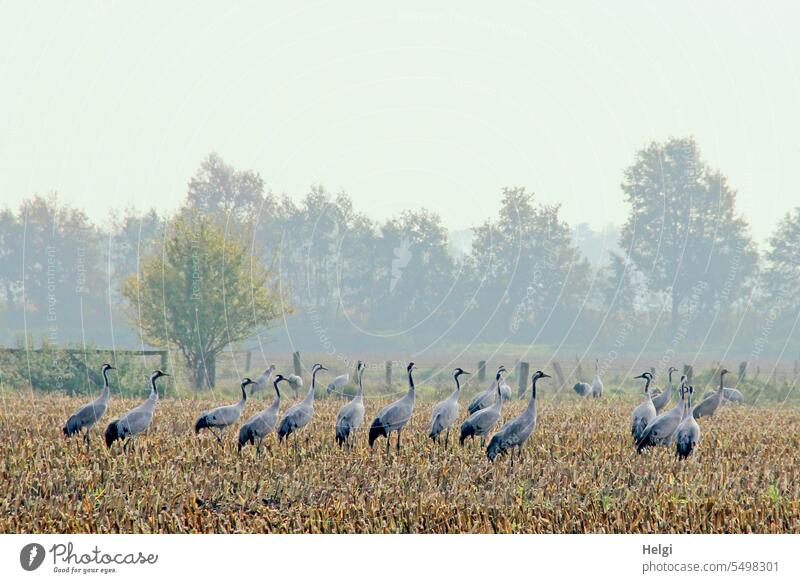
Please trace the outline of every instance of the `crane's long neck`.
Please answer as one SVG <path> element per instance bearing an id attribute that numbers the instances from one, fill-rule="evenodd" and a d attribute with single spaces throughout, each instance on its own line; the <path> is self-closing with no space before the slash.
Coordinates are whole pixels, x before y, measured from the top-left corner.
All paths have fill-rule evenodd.
<path id="1" fill-rule="evenodd" d="M 356 395 L 356 397 L 363 397 L 363 368 L 359 371 L 358 375 L 358 379 L 359 389 Z"/>
<path id="2" fill-rule="evenodd" d="M 306 402 L 313 402 L 315 394 L 316 382 L 316 376 L 320 369 L 315 369 L 312 373 L 312 380 L 311 385 L 305 399 Z"/>
<path id="3" fill-rule="evenodd" d="M 241 386 L 242 397 L 238 404 L 241 407 L 243 407 L 247 399 L 246 388 L 247 385 L 243 383 Z"/>
<path id="4" fill-rule="evenodd" d="M 460 384 L 459 377 L 458 375 L 454 375 L 455 386 L 455 390 L 453 392 L 451 396 L 456 397 L 457 397 L 460 391 Z"/>
<path id="5" fill-rule="evenodd" d="M 645 389 L 645 393 L 648 399 L 652 400 L 652 396 L 650 390 L 651 379 L 648 377 L 646 379 Z"/>
<path id="6" fill-rule="evenodd" d="M 151 380 L 151 392 L 149 397 L 149 401 L 155 402 L 158 398 L 158 393 L 156 383 L 156 377 L 152 375 Z"/>
<path id="7" fill-rule="evenodd" d="M 276 381 L 272 384 L 274 385 L 274 389 L 276 393 L 276 396 L 271 406 L 276 409 L 279 406 L 281 398 L 281 394 L 278 385 L 280 381 Z"/>
<path id="8" fill-rule="evenodd" d="M 536 385 L 538 378 L 537 376 L 534 376 L 532 380 L 532 389 L 531 396 L 529 402 L 527 406 L 527 410 L 529 411 L 535 412 L 536 408 Z"/>
<path id="9" fill-rule="evenodd" d="M 668 375 L 668 382 L 671 389 L 672 386 L 672 378 L 675 371 L 673 370 L 675 369 L 670 369 Z"/>
<path id="10" fill-rule="evenodd" d="M 718 390 L 718 394 L 721 396 L 723 394 L 724 390 L 724 374 L 726 373 L 721 373 L 720 376 L 720 382 Z"/>
<path id="11" fill-rule="evenodd" d="M 100 397 L 103 400 L 107 400 L 110 394 L 110 390 L 108 378 L 108 369 L 104 368 L 102 372 L 104 380 L 103 387 Z"/>
<path id="12" fill-rule="evenodd" d="M 500 385 L 499 386 L 499 382 L 496 387 L 496 398 L 495 402 L 492 407 L 495 407 L 499 411 L 502 406 L 502 393 Z"/>
<path id="13" fill-rule="evenodd" d="M 408 382 L 409 386 L 407 394 L 412 397 L 414 397 L 415 393 L 415 388 L 412 374 L 412 370 L 408 370 Z"/>

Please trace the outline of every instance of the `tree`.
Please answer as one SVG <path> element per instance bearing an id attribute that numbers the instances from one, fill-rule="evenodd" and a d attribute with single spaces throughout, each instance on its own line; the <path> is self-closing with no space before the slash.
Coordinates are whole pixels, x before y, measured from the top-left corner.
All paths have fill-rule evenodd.
<path id="1" fill-rule="evenodd" d="M 228 164 L 216 153 L 211 152 L 202 162 L 199 169 L 189 181 L 186 201 L 186 205 L 190 212 L 195 211 L 206 214 L 212 214 L 226 221 L 232 219 L 236 222 L 244 224 L 256 219 L 264 210 L 271 211 L 274 207 L 274 201 L 271 196 L 266 196 L 264 190 L 264 181 L 258 173 L 251 171 L 238 171 Z"/>
<path id="2" fill-rule="evenodd" d="M 559 218 L 559 205 L 534 205 L 533 195 L 522 188 L 506 188 L 503 192 L 499 219 L 495 224 L 488 221 L 476 229 L 469 264 L 473 281 L 472 289 L 477 290 L 474 301 L 484 314 L 491 314 L 495 308 L 505 331 L 516 334 L 524 324 L 543 324 L 555 315 L 563 315 L 576 305 L 587 289 L 588 264 L 573 243 L 569 226 Z"/>
<path id="3" fill-rule="evenodd" d="M 744 219 L 736 214 L 735 203 L 736 194 L 722 174 L 709 168 L 702 160 L 698 146 L 692 138 L 672 138 L 663 143 L 651 143 L 637 153 L 635 163 L 625 170 L 622 188 L 631 206 L 630 215 L 621 232 L 621 247 L 628 250 L 630 258 L 645 277 L 652 293 L 668 295 L 671 308 L 670 336 L 675 337 L 682 307 L 686 305 L 696 306 L 698 311 L 707 313 L 735 302 L 750 283 L 756 270 L 757 254 Z"/>
<path id="4" fill-rule="evenodd" d="M 129 276 L 124 282 L 122 292 L 127 300 L 131 322 L 148 344 L 165 347 L 177 344 L 191 371 L 195 387 L 215 386 L 215 357 L 230 344 L 241 341 L 253 334 L 256 329 L 267 326 L 280 315 L 282 306 L 271 268 L 267 268 L 248 252 L 247 237 L 237 232 L 227 232 L 208 215 L 182 213 L 172 224 L 162 252 L 142 261 L 139 273 Z"/>
<path id="5" fill-rule="evenodd" d="M 763 276 L 763 287 L 767 302 L 778 309 L 798 307 L 797 291 L 800 287 L 800 206 L 783 217 L 769 241 L 769 247 L 765 255 L 766 263 Z"/>

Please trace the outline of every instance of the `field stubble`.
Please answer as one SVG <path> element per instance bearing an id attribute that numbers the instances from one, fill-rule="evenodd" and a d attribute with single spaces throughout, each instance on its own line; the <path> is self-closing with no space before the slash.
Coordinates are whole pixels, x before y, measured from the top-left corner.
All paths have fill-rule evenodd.
<path id="1" fill-rule="evenodd" d="M 161 400 L 150 432 L 137 438 L 136 449 L 123 453 L 117 444 L 108 452 L 100 436 L 107 421 L 140 401 L 112 399 L 108 413 L 94 429 L 88 453 L 80 439 L 65 440 L 60 430 L 64 420 L 82 401 L 61 396 L 6 396 L 0 414 L 2 465 L 0 492 L 0 532 L 125 533 L 184 532 L 311 533 L 327 532 L 368 533 L 401 532 L 430 533 L 630 533 L 675 532 L 720 533 L 743 532 L 783 533 L 800 531 L 800 413 L 797 409 L 724 407 L 716 417 L 703 421 L 701 446 L 688 462 L 678 463 L 671 447 L 635 455 L 629 433 L 629 413 L 634 402 L 622 397 L 593 401 L 540 402 L 538 426 L 524 450 L 524 461 L 510 469 L 507 457 L 491 465 L 476 443 L 457 446 L 457 429 L 451 433 L 449 450 L 434 446 L 425 435 L 432 402 L 418 402 L 410 425 L 403 433 L 403 451 L 386 453 L 383 439 L 371 453 L 362 427 L 355 451 L 341 451 L 334 443 L 332 426 L 341 400 L 316 401 L 314 421 L 299 434 L 300 455 L 290 447 L 278 447 L 274 433 L 265 439 L 260 459 L 249 446 L 238 457 L 235 444 L 236 429 L 225 430 L 224 450 L 209 433 L 196 437 L 191 427 L 198 412 L 220 403 L 189 400 Z M 366 425 L 385 400 L 368 400 Z M 525 405 L 517 401 L 503 408 L 506 420 Z M 267 404 L 249 401 L 244 418 Z"/>

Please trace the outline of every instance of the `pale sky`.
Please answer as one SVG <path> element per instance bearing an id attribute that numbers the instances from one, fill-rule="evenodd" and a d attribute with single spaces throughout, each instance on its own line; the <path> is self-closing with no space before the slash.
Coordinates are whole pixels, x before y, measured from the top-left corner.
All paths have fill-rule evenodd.
<path id="1" fill-rule="evenodd" d="M 187 180 L 207 153 L 215 150 L 236 167 L 258 170 L 272 190 L 299 198 L 314 183 L 348 191 L 358 208 L 381 220 L 405 208 L 425 206 L 442 214 L 449 228 L 466 228 L 496 214 L 503 185 L 526 185 L 544 202 L 562 203 L 564 219 L 597 227 L 624 221 L 627 209 L 618 185 L 637 148 L 651 140 L 690 134 L 697 138 L 708 162 L 728 175 L 757 239 L 763 240 L 788 208 L 800 204 L 800 35 L 798 2 L 515 2 L 502 7 L 486 2 L 429 3 L 323 2 L 75 2 L 0 2 L 0 205 L 15 208 L 25 196 L 56 190 L 64 201 L 87 210 L 96 221 L 127 205 L 173 210 L 184 195 Z"/>

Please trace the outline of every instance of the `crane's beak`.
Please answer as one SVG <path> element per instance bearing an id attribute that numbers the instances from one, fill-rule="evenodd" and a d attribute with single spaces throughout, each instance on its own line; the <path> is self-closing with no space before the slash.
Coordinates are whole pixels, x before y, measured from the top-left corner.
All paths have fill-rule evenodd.
<path id="1" fill-rule="evenodd" d="M 547 373 L 542 373 L 541 377 L 544 378 L 551 378 L 551 375 L 545 374 Z"/>

